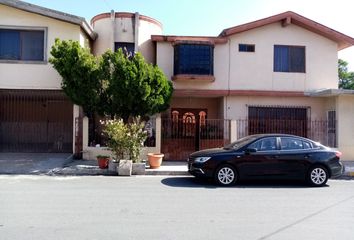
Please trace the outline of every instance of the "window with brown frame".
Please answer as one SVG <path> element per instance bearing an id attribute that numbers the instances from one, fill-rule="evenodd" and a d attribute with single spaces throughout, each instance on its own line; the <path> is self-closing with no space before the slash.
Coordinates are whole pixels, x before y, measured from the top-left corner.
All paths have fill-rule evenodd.
<path id="1" fill-rule="evenodd" d="M 174 48 L 174 75 L 183 74 L 208 75 L 213 75 L 213 54 L 214 48 L 212 45 L 204 44 L 177 44 Z"/>

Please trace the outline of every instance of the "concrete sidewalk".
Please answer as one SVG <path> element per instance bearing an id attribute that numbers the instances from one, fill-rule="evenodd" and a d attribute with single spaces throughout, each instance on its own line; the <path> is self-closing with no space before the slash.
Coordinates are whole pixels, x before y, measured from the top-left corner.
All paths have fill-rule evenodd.
<path id="1" fill-rule="evenodd" d="M 57 168 L 62 168 L 66 164 L 72 161 L 72 154 L 64 153 L 0 153 L 0 174 L 47 174 Z"/>
<path id="2" fill-rule="evenodd" d="M 73 160 L 66 164 L 60 169 L 54 169 L 50 174 L 61 175 L 102 175 L 113 176 L 118 174 L 107 169 L 100 169 L 97 165 L 97 160 Z M 145 175 L 189 175 L 187 167 L 187 162 L 177 161 L 163 161 L 162 166 L 157 169 L 150 169 L 148 165 L 146 166 Z"/>
<path id="3" fill-rule="evenodd" d="M 107 169 L 100 169 L 97 164 L 97 160 L 77 160 L 73 159 L 71 154 L 36 153 L 0 153 L 0 174 L 17 174 L 54 175 L 67 176 L 100 175 L 113 176 L 118 174 L 113 172 L 112 172 Z M 147 165 L 146 170 L 146 175 L 189 175 L 187 168 L 187 162 L 183 161 L 163 161 L 162 166 L 157 169 L 150 169 Z M 350 179 L 354 179 L 354 161 L 341 161 L 345 166 L 345 173 L 339 178 Z"/>
<path id="4" fill-rule="evenodd" d="M 100 169 L 97 164 L 97 160 L 77 160 L 73 159 L 71 154 L 51 153 L 0 153 L 0 174 L 6 174 L 45 175 L 66 175 L 70 176 L 81 175 L 106 175 L 108 176 L 117 175 L 117 173 L 112 172 L 107 169 Z M 187 168 L 187 162 L 173 162 L 163 161 L 163 165 L 158 169 L 150 169 L 147 165 L 146 171 L 146 175 L 189 175 Z"/>

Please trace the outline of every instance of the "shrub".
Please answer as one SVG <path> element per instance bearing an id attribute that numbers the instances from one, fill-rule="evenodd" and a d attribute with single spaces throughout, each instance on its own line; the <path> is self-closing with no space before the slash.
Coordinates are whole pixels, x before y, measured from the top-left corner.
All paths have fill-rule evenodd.
<path id="1" fill-rule="evenodd" d="M 116 119 L 104 121 L 102 123 L 104 126 L 103 132 L 107 135 L 108 138 L 107 145 L 112 151 L 116 159 L 117 160 L 122 159 L 128 157 L 135 162 L 139 162 L 140 158 L 140 154 L 143 144 L 147 137 L 147 133 L 144 130 L 144 123 L 140 119 L 140 117 L 135 117 L 130 123 L 126 123 L 121 119 Z"/>

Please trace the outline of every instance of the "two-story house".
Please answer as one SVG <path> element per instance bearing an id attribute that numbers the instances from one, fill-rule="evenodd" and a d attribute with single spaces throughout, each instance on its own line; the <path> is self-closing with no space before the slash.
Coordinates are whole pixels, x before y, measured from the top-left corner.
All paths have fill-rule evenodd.
<path id="1" fill-rule="evenodd" d="M 197 146 L 203 148 L 206 140 L 221 139 L 228 141 L 230 133 L 240 137 L 248 134 L 277 132 L 300 135 L 314 139 L 341 150 L 345 158 L 354 159 L 353 123 L 354 115 L 354 96 L 352 91 L 338 90 L 338 51 L 354 44 L 354 39 L 293 12 L 286 12 L 274 16 L 223 30 L 217 37 L 193 36 L 175 36 L 155 35 L 151 37 L 157 44 L 157 63 L 173 82 L 175 90 L 170 110 L 164 116 L 170 119 L 163 122 L 162 151 L 171 153 L 170 158 L 186 158 L 188 153 Z M 236 123 L 231 130 L 224 119 L 234 119 Z M 216 129 L 221 136 L 215 137 Z"/>
<path id="2" fill-rule="evenodd" d="M 287 12 L 264 19 L 223 30 L 219 36 L 212 37 L 198 36 L 162 36 L 162 24 L 155 19 L 135 13 L 112 12 L 99 14 L 93 18 L 90 25 L 83 18 L 16 0 L 0 0 L 0 151 L 39 152 L 84 152 L 84 158 L 93 158 L 100 150 L 98 119 L 84 117 L 79 107 L 70 102 L 61 90 L 61 78 L 48 61 L 55 38 L 76 40 L 91 47 L 93 53 L 100 56 L 106 49 L 116 50 L 123 47 L 132 52 L 140 51 L 149 62 L 156 63 L 173 83 L 175 89 L 170 109 L 153 119 L 148 128 L 154 139 L 151 150 L 164 152 L 167 159 L 176 160 L 185 159 L 189 153 L 202 148 L 218 146 L 249 134 L 271 132 L 290 133 L 308 137 L 337 148 L 343 152 L 343 159 L 354 159 L 354 95 L 352 91 L 338 89 L 337 56 L 338 51 L 353 45 L 354 39 L 293 12 Z"/>

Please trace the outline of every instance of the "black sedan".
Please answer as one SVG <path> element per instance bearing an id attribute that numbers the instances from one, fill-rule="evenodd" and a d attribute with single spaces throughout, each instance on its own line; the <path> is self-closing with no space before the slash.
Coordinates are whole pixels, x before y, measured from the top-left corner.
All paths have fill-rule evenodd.
<path id="1" fill-rule="evenodd" d="M 198 177 L 204 177 L 213 178 L 219 184 L 225 186 L 234 185 L 238 180 L 255 179 L 299 179 L 306 180 L 311 186 L 322 186 L 326 184 L 328 178 L 340 176 L 343 172 L 345 167 L 339 162 L 341 153 L 328 147 L 322 145 L 309 139 L 292 135 L 278 134 L 260 134 L 258 135 L 251 135 L 238 140 L 223 148 L 208 149 L 192 153 L 188 160 L 188 169 L 191 174 Z"/>

